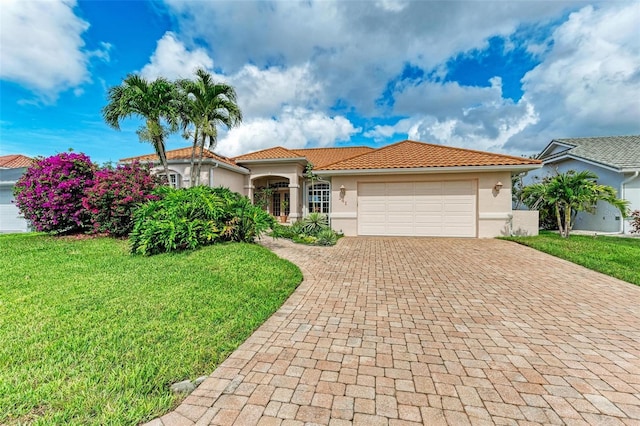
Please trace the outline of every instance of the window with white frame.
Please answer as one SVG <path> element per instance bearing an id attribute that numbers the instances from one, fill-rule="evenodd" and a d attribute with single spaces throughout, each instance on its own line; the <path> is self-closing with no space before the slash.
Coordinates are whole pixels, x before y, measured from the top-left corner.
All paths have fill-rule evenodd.
<path id="1" fill-rule="evenodd" d="M 181 176 L 176 173 L 169 173 L 169 176 L 167 180 L 168 185 L 173 188 L 180 188 L 180 177 Z M 166 175 L 163 174 L 159 175 L 162 178 L 166 177 L 164 176 Z"/>
<path id="2" fill-rule="evenodd" d="M 325 182 L 318 182 L 308 186 L 308 209 L 309 213 L 316 212 L 325 214 L 329 214 L 330 187 L 329 183 Z"/>

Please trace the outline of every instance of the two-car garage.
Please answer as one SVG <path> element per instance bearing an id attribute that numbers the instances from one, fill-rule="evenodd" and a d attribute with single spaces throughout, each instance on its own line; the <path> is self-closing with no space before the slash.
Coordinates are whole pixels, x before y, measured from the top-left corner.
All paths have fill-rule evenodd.
<path id="1" fill-rule="evenodd" d="M 452 180 L 452 181 L 374 182 L 358 183 L 358 235 L 397 236 L 476 237 L 477 209 L 477 180 Z"/>

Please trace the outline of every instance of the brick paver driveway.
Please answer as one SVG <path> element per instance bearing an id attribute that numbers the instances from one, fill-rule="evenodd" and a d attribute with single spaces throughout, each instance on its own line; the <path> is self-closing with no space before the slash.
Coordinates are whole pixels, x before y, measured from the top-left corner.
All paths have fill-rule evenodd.
<path id="1" fill-rule="evenodd" d="M 344 238 L 333 248 L 306 247 L 268 238 L 263 244 L 302 267 L 305 279 L 293 297 L 173 412 L 151 423 L 158 424 L 257 424 L 264 425 L 341 424 L 382 425 L 437 424 L 640 424 L 640 288 L 512 243 L 498 240 L 408 238 Z"/>

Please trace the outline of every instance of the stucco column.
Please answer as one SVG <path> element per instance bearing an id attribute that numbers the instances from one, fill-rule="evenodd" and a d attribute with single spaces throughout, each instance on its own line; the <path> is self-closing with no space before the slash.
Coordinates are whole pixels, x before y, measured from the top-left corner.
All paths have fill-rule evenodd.
<path id="1" fill-rule="evenodd" d="M 250 175 L 247 175 L 244 187 L 245 193 L 252 203 L 253 203 L 254 199 L 254 194 L 255 186 L 252 180 Z"/>
<path id="2" fill-rule="evenodd" d="M 300 192 L 299 177 L 296 173 L 293 180 L 290 180 L 289 187 L 289 192 L 290 202 L 289 204 L 290 212 L 289 216 L 292 223 L 299 219 L 301 217 L 300 210 Z"/>

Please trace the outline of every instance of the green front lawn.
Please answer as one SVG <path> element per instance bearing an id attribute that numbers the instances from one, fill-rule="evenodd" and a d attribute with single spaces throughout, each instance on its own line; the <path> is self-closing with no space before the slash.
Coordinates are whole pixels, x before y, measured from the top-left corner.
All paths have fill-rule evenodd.
<path id="1" fill-rule="evenodd" d="M 593 270 L 609 275 L 640 286 L 640 239 L 631 238 L 596 236 L 572 235 L 568 238 L 561 238 L 557 233 L 543 232 L 539 236 L 531 237 L 509 237 L 504 239 L 514 241 L 541 251 L 567 260 Z"/>
<path id="2" fill-rule="evenodd" d="M 100 238 L 79 240 L 30 234 L 0 236 L 0 423 L 73 424 L 136 424 L 167 412 L 181 399 L 168 389 L 171 383 L 208 374 L 279 307 L 301 281 L 302 275 L 297 267 L 259 246 L 239 243 L 210 246 L 197 251 L 148 257 L 128 255 L 127 241 Z"/>

